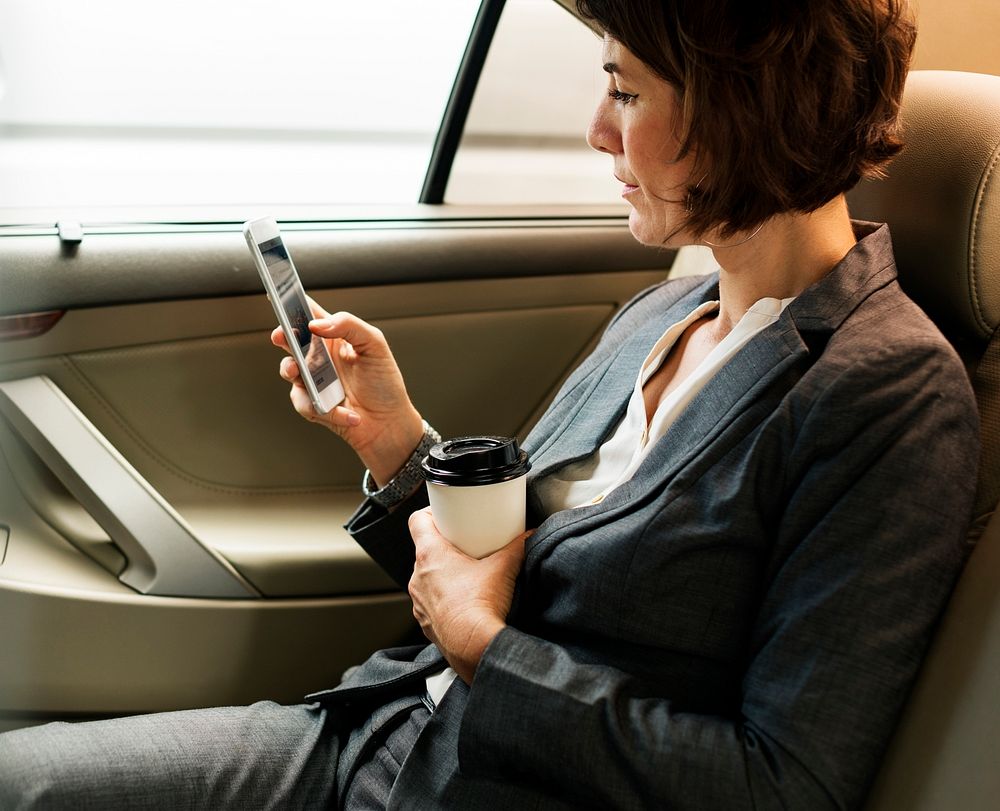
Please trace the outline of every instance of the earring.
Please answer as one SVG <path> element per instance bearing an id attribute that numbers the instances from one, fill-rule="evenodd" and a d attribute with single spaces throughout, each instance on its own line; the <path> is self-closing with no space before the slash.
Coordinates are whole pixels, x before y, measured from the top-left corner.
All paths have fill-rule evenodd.
<path id="1" fill-rule="evenodd" d="M 690 214 L 694 211 L 695 199 L 695 192 L 699 189 L 701 184 L 707 176 L 706 172 L 697 182 L 693 188 L 689 188 L 685 197 L 685 211 Z"/>
<path id="2" fill-rule="evenodd" d="M 715 248 L 727 248 L 740 246 L 748 242 L 758 235 L 764 224 L 762 221 L 750 235 L 741 241 L 726 245 L 713 243 L 703 239 L 701 240 L 702 244 Z M 694 187 L 688 190 L 685 199 L 685 211 L 690 214 L 694 209 L 694 193 L 700 188 L 701 184 L 707 176 L 706 172 L 697 182 Z"/>
<path id="3" fill-rule="evenodd" d="M 750 235 L 741 241 L 727 245 L 713 243 L 703 239 L 701 240 L 703 244 L 715 248 L 727 248 L 736 247 L 744 244 L 756 237 L 763 227 L 764 223 L 762 221 Z"/>

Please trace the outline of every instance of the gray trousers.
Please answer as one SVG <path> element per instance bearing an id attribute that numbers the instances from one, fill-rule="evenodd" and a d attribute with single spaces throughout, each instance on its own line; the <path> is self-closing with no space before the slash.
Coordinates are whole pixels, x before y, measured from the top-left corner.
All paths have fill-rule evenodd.
<path id="1" fill-rule="evenodd" d="M 338 757 L 347 737 L 359 731 L 345 732 L 325 710 L 313 705 L 281 706 L 270 701 L 247 706 L 164 713 L 85 723 L 55 723 L 0 734 L 0 809 L 72 809 L 78 811 L 121 809 L 302 809 L 343 807 L 352 810 L 383 809 L 398 771 L 430 714 L 422 705 L 394 726 L 355 773 L 340 798 L 336 797 Z"/>

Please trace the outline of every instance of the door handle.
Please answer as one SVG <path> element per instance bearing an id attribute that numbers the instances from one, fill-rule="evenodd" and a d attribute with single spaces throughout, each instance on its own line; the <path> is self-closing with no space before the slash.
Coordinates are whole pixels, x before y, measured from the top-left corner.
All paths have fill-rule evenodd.
<path id="1" fill-rule="evenodd" d="M 199 541 L 185 521 L 160 493 L 127 461 L 51 379 L 42 375 L 0 383 L 0 411 L 18 434 L 105 531 L 128 560 L 119 576 L 120 581 L 141 593 L 153 595 L 219 598 L 259 598 L 259 592 L 222 556 Z"/>

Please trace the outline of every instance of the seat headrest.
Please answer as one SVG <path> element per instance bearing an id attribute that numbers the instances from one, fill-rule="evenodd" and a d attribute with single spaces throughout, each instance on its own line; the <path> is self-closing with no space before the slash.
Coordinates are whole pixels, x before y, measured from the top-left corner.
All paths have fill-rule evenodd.
<path id="1" fill-rule="evenodd" d="M 944 71 L 913 71 L 908 78 L 901 113 L 906 148 L 889 166 L 885 180 L 864 181 L 847 196 L 853 218 L 889 223 L 902 287 L 930 316 L 968 359 L 976 358 L 1000 323 L 1000 76 Z"/>

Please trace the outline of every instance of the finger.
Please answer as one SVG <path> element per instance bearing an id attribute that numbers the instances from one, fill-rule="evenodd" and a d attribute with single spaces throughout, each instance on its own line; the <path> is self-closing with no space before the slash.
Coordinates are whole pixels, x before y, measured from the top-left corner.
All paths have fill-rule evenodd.
<path id="1" fill-rule="evenodd" d="M 528 535 L 523 534 L 518 536 L 505 546 L 497 551 L 504 556 L 510 558 L 515 558 L 519 559 L 523 557 L 525 552 L 525 545 Z"/>
<path id="2" fill-rule="evenodd" d="M 290 400 L 294 410 L 301 416 L 309 421 L 313 422 L 318 420 L 319 416 L 316 412 L 310 397 L 304 386 L 300 384 L 291 386 L 289 394 Z"/>
<path id="3" fill-rule="evenodd" d="M 352 428 L 358 426 L 362 421 L 361 416 L 356 412 L 348 408 L 342 406 L 338 406 L 327 413 L 326 417 L 329 423 L 333 426 L 343 428 Z"/>
<path id="4" fill-rule="evenodd" d="M 485 559 L 493 559 L 501 568 L 519 568 L 524 557 L 525 553 L 525 544 L 528 537 L 535 531 L 531 530 L 516 537 L 507 544 L 489 555 Z"/>
<path id="5" fill-rule="evenodd" d="M 433 528 L 435 529 L 431 515 L 430 508 L 428 507 L 412 513 L 408 519 L 408 527 L 415 541 L 418 534 L 422 536 Z"/>
<path id="6" fill-rule="evenodd" d="M 280 326 L 273 329 L 270 335 L 270 339 L 272 344 L 287 351 L 288 349 L 287 341 L 281 327 Z"/>
<path id="7" fill-rule="evenodd" d="M 354 364 L 359 359 L 359 355 L 353 346 L 346 341 L 339 341 L 339 359 L 348 364 Z"/>
<path id="8" fill-rule="evenodd" d="M 307 296 L 307 301 L 314 319 L 319 319 L 328 318 L 330 314 L 310 296 Z"/>
<path id="9" fill-rule="evenodd" d="M 356 351 L 363 353 L 368 349 L 376 348 L 381 349 L 386 346 L 384 334 L 377 328 L 350 313 L 344 312 L 339 312 L 330 316 L 312 321 L 309 326 L 312 332 L 325 338 L 340 338 L 353 345 Z"/>
<path id="10" fill-rule="evenodd" d="M 279 376 L 288 382 L 301 384 L 299 367 L 295 360 L 290 357 L 284 357 L 279 365 Z"/>
<path id="11" fill-rule="evenodd" d="M 408 526 L 418 554 L 426 553 L 434 546 L 436 541 L 443 541 L 447 543 L 435 525 L 429 506 L 411 514 L 408 520 Z"/>

